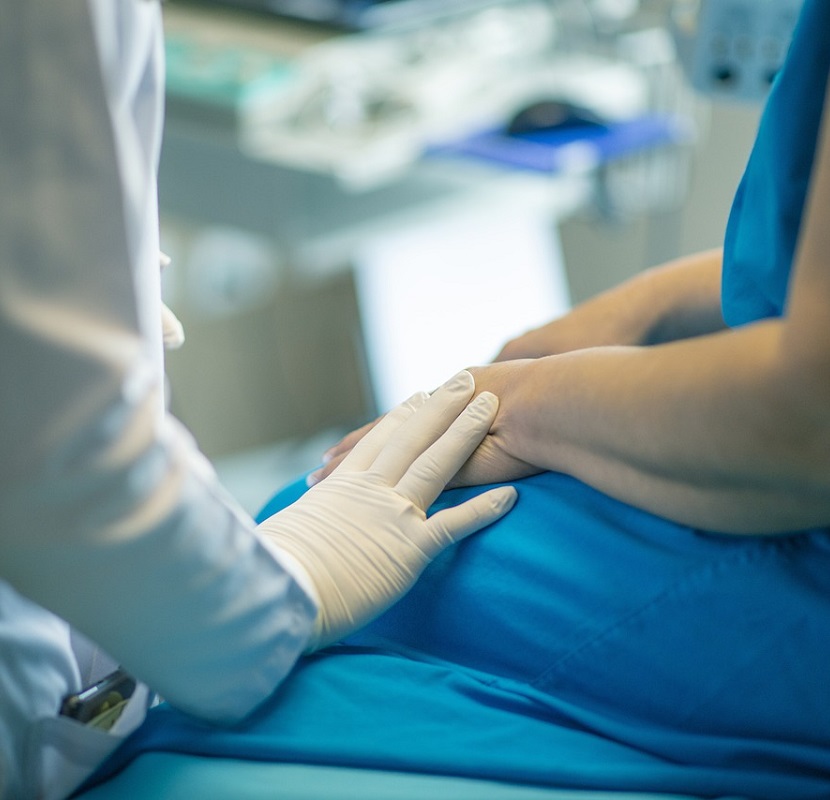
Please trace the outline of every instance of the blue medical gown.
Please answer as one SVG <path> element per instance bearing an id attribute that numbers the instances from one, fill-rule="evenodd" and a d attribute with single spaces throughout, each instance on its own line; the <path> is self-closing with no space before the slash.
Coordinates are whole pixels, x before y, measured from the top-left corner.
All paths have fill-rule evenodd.
<path id="1" fill-rule="evenodd" d="M 203 755 L 447 774 L 570 788 L 673 792 L 702 796 L 739 795 L 778 800 L 830 797 L 830 532 L 818 529 L 774 537 L 730 536 L 683 527 L 614 500 L 569 477 L 548 473 L 520 481 L 518 506 L 502 520 L 442 554 L 401 602 L 345 643 L 301 661 L 294 673 L 253 717 L 232 729 L 214 728 L 167 707 L 158 708 L 104 768 L 104 777 L 142 751 L 163 750 Z M 737 323 L 781 311 L 815 143 L 830 59 L 830 1 L 807 0 L 792 53 L 772 93 L 730 222 L 725 257 L 724 305 L 727 318 Z M 304 491 L 300 482 L 275 497 L 261 516 L 273 513 Z M 457 503 L 482 488 L 446 491 L 436 506 Z"/>

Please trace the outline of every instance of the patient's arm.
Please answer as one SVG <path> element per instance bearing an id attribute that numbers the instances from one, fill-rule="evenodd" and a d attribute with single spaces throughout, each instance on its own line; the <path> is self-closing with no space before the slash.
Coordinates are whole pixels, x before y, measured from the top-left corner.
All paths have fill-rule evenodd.
<path id="1" fill-rule="evenodd" d="M 500 410 L 492 431 L 461 475 L 465 483 L 507 479 L 516 462 L 569 473 L 618 498 L 686 524 L 735 532 L 770 532 L 830 524 L 830 228 L 827 217 L 830 206 L 830 128 L 826 98 L 825 116 L 784 318 L 652 347 L 599 347 L 542 358 L 500 363 L 473 370 L 478 390 L 489 390 L 500 396 Z"/>
<path id="2" fill-rule="evenodd" d="M 724 328 L 720 300 L 720 283 L 722 250 L 718 249 L 689 256 L 649 270 L 577 306 L 569 313 L 508 342 L 497 356 L 496 361 L 547 356 L 590 347 L 613 345 L 642 345 L 655 344 L 709 333 Z"/>
<path id="3" fill-rule="evenodd" d="M 722 251 L 718 249 L 685 257 L 647 271 L 626 282 L 583 303 L 564 316 L 508 342 L 497 356 L 496 361 L 542 357 L 592 347 L 612 345 L 647 345 L 700 335 L 722 329 L 724 325 L 720 309 L 720 280 Z M 374 421 L 348 434 L 326 454 L 331 460 L 311 478 L 312 482 L 325 478 L 351 449 L 378 421 Z M 514 478 L 540 472 L 539 468 L 501 454 L 500 473 Z M 468 470 L 469 479 L 477 473 Z"/>

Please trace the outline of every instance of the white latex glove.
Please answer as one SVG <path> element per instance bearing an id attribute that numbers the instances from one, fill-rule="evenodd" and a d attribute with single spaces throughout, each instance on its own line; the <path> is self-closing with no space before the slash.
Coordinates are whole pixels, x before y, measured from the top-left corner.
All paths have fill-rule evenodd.
<path id="1" fill-rule="evenodd" d="M 185 340 L 184 330 L 181 323 L 172 311 L 166 304 L 162 303 L 161 308 L 162 330 L 164 348 L 170 350 L 181 348 Z M 159 255 L 160 268 L 163 270 L 171 263 L 171 258 L 160 250 Z"/>
<path id="2" fill-rule="evenodd" d="M 511 508 L 517 495 L 514 487 L 499 487 L 427 518 L 426 510 L 483 439 L 495 418 L 498 402 L 494 394 L 483 393 L 468 405 L 475 388 L 471 374 L 465 370 L 431 395 L 418 394 L 392 411 L 359 442 L 334 472 L 291 506 L 262 523 L 258 529 L 278 550 L 286 553 L 304 569 L 316 595 L 319 611 L 309 651 L 331 644 L 369 622 L 405 594 L 431 560 L 446 547 L 496 520 Z"/>

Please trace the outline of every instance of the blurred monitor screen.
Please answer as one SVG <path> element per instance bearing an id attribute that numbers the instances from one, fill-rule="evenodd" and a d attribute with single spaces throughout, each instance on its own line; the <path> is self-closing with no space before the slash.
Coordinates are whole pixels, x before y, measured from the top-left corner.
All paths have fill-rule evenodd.
<path id="1" fill-rule="evenodd" d="M 451 14 L 495 4 L 496 0 L 202 0 L 206 4 L 219 5 L 274 14 L 280 16 L 349 29 L 366 29 L 425 21 Z"/>

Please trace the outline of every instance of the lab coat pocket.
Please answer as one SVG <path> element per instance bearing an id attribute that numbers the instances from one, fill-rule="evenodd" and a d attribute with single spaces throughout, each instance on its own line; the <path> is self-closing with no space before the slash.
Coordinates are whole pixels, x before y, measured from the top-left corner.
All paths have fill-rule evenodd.
<path id="1" fill-rule="evenodd" d="M 147 699 L 147 688 L 140 683 L 118 720 L 109 731 L 94 728 L 64 716 L 58 716 L 41 719 L 36 728 L 36 746 L 33 751 L 34 757 L 39 759 L 39 796 L 45 800 L 64 798 L 94 772 L 99 765 L 121 744 L 128 735 L 140 725 L 146 715 Z"/>

